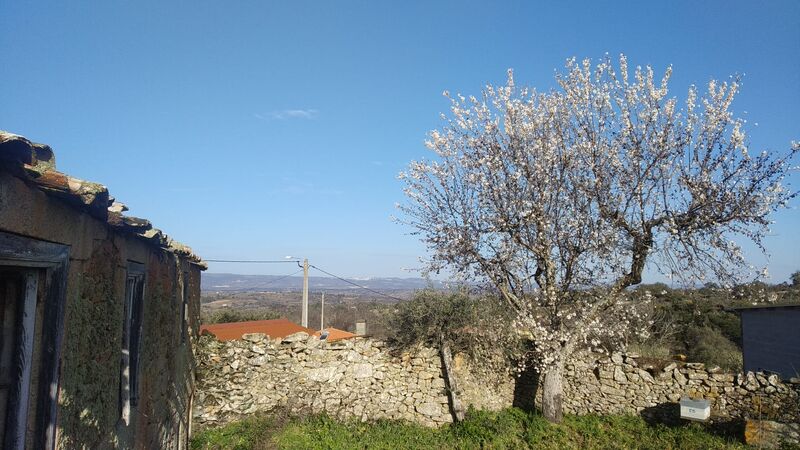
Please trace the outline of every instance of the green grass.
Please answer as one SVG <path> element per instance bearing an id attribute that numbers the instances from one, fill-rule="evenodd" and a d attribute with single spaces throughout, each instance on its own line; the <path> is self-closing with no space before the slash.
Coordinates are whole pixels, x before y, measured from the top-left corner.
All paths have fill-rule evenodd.
<path id="1" fill-rule="evenodd" d="M 500 412 L 470 411 L 466 420 L 457 425 L 433 429 L 397 421 L 380 421 L 369 423 L 336 420 L 323 415 L 301 418 L 280 420 L 274 417 L 258 416 L 230 425 L 197 433 L 192 439 L 192 448 L 198 450 L 225 449 L 393 449 L 563 449 L 567 448 L 584 449 L 711 449 L 746 448 L 743 444 L 731 438 L 711 434 L 700 424 L 689 424 L 673 427 L 662 425 L 650 425 L 638 416 L 567 416 L 562 424 L 552 425 L 540 416 L 512 408 Z"/>

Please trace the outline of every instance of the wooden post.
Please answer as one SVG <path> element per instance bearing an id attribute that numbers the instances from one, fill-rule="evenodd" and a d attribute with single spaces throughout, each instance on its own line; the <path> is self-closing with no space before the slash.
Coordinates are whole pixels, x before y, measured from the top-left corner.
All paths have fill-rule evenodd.
<path id="1" fill-rule="evenodd" d="M 453 364 L 451 349 L 444 339 L 441 339 L 440 343 L 440 347 L 443 371 L 445 372 L 445 376 L 447 391 L 450 402 L 451 412 L 455 421 L 458 422 L 463 421 L 465 417 L 465 410 L 463 405 L 459 398 L 458 393 L 459 393 L 456 376 L 453 372 L 452 362 Z"/>
<path id="2" fill-rule="evenodd" d="M 15 363 L 18 376 L 17 384 L 16 405 L 14 412 L 9 408 L 8 414 L 12 416 L 9 421 L 11 425 L 6 428 L 5 448 L 24 449 L 26 442 L 29 396 L 33 353 L 38 283 L 38 275 L 34 269 L 25 272 L 25 292 L 21 304 L 21 311 L 19 325 L 18 359 Z"/>
<path id="3" fill-rule="evenodd" d="M 308 327 L 308 273 L 309 265 L 306 257 L 303 264 L 303 271 L 304 277 L 303 282 L 302 305 L 302 310 L 301 325 L 304 327 Z"/>

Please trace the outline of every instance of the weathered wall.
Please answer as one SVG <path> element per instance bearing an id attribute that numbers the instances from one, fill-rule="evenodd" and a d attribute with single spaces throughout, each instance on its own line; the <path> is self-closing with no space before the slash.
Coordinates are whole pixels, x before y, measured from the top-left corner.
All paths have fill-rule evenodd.
<path id="1" fill-rule="evenodd" d="M 800 323 L 800 306 L 771 306 L 765 308 L 761 307 L 745 308 L 740 310 L 742 337 L 743 363 L 745 371 L 766 371 L 778 373 L 784 377 L 796 377 L 800 371 L 800 335 L 797 328 Z"/>
<path id="2" fill-rule="evenodd" d="M 190 400 L 193 389 L 193 358 L 190 340 L 181 341 L 181 322 L 183 273 L 188 273 L 190 322 L 193 330 L 198 330 L 200 270 L 180 254 L 152 245 L 137 237 L 114 230 L 107 224 L 84 213 L 78 208 L 35 189 L 8 173 L 0 171 L 0 230 L 32 238 L 70 245 L 70 255 L 64 318 L 64 336 L 61 358 L 57 443 L 60 448 L 184 448 L 188 438 Z M 146 267 L 142 342 L 140 402 L 131 427 L 120 424 L 119 392 L 125 282 L 128 260 L 144 263 Z"/>
<path id="3" fill-rule="evenodd" d="M 299 333 L 282 340 L 270 340 L 259 334 L 246 335 L 246 340 L 220 342 L 211 337 L 201 337 L 197 389 L 194 417 L 198 426 L 211 426 L 232 421 L 254 412 L 285 408 L 294 413 L 323 411 L 339 417 L 354 417 L 365 420 L 382 418 L 403 419 L 433 426 L 452 421 L 438 352 L 424 347 L 395 357 L 382 342 L 361 338 L 326 343 Z M 585 354 L 578 362 L 567 366 L 565 384 L 565 410 L 570 413 L 634 413 L 676 402 L 684 395 L 712 398 L 714 417 L 758 417 L 786 422 L 800 422 L 800 384 L 783 384 L 774 376 L 725 374 L 713 369 L 707 370 L 700 364 L 671 364 L 663 368 L 640 366 L 635 357 L 616 354 L 607 359 Z M 454 367 L 463 404 L 482 409 L 498 409 L 534 400 L 535 381 L 528 378 L 493 377 L 489 380 L 472 369 L 466 359 L 456 356 Z"/>
<path id="4" fill-rule="evenodd" d="M 723 373 L 719 368 L 708 368 L 698 363 L 671 363 L 662 368 L 640 363 L 634 355 L 615 354 L 610 357 L 599 358 L 588 355 L 567 366 L 565 393 L 565 410 L 574 414 L 599 413 L 633 413 L 665 404 L 678 402 L 682 396 L 700 397 L 712 400 L 712 416 L 719 418 L 760 418 L 792 423 L 800 422 L 800 383 L 782 383 L 776 375 Z"/>
<path id="5" fill-rule="evenodd" d="M 210 337 L 203 336 L 199 345 L 203 355 L 198 357 L 198 387 L 195 399 L 194 420 L 199 427 L 227 422 L 258 411 L 269 411 L 276 407 L 288 409 L 290 413 L 325 412 L 338 417 L 354 417 L 369 420 L 381 418 L 403 419 L 433 426 L 451 421 L 438 353 L 430 349 L 422 348 L 415 352 L 394 356 L 387 352 L 383 343 L 369 339 L 349 339 L 328 343 L 298 332 L 282 341 L 265 339 L 263 334 L 244 335 L 248 340 L 220 342 Z"/>

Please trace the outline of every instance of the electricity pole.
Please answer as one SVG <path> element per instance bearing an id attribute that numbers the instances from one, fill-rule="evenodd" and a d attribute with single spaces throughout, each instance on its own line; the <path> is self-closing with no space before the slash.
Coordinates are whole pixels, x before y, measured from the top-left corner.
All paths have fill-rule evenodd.
<path id="1" fill-rule="evenodd" d="M 302 312 L 301 325 L 304 327 L 308 327 L 308 274 L 309 266 L 307 258 L 303 261 L 303 275 L 304 277 L 303 282 L 302 305 Z"/>
<path id="2" fill-rule="evenodd" d="M 320 322 L 320 330 L 324 330 L 324 306 L 325 294 L 324 292 L 322 293 L 321 302 Z"/>

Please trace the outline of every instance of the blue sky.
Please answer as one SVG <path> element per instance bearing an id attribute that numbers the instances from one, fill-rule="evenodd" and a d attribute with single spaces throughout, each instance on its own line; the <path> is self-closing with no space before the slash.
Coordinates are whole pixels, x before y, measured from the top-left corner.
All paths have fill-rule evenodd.
<path id="1" fill-rule="evenodd" d="M 144 217 L 206 258 L 267 259 L 306 255 L 316 265 L 343 276 L 407 276 L 425 250 L 409 230 L 391 221 L 395 202 L 404 200 L 396 175 L 410 160 L 428 156 L 423 144 L 427 132 L 440 125 L 439 113 L 448 108 L 442 90 L 476 95 L 485 83 L 503 83 L 507 68 L 514 68 L 517 82 L 543 89 L 553 86 L 553 74 L 569 56 L 597 58 L 626 52 L 631 65 L 673 66 L 672 92 L 680 96 L 689 84 L 745 73 L 743 91 L 733 108 L 758 127 L 748 129 L 754 147 L 781 151 L 800 136 L 800 1 L 753 1 L 621 2 L 301 2 L 160 2 L 78 1 L 46 3 L 19 1 L 0 4 L 0 127 L 54 147 L 60 171 L 108 185 L 112 194 L 131 208 L 130 214 Z M 774 234 L 767 240 L 773 281 L 783 281 L 800 266 L 800 201 L 776 216 Z M 211 271 L 281 274 L 293 270 L 288 267 L 212 266 Z"/>

